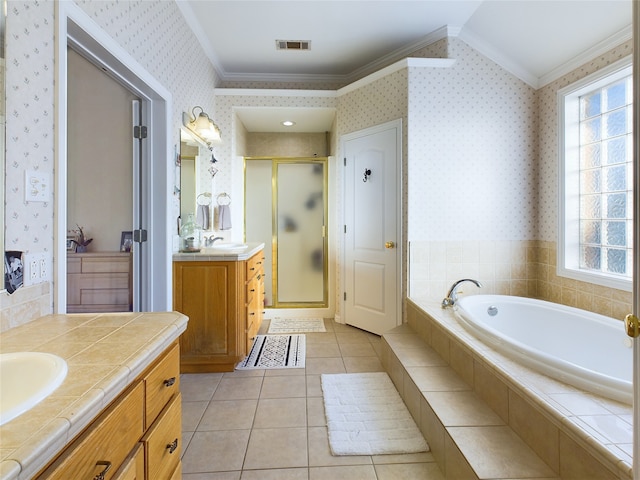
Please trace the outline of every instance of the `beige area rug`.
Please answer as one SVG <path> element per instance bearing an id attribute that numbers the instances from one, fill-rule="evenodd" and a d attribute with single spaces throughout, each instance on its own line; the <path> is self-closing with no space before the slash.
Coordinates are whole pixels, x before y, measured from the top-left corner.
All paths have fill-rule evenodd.
<path id="1" fill-rule="evenodd" d="M 269 328 L 267 334 L 273 334 L 315 332 L 326 332 L 323 318 L 282 318 L 276 317 L 270 321 Z"/>
<path id="2" fill-rule="evenodd" d="M 389 376 L 383 372 L 353 374 L 321 374 L 321 382 L 331 451 L 333 455 L 368 455 L 413 453 L 429 451 L 429 447 L 402 400 Z"/>
<path id="3" fill-rule="evenodd" d="M 304 368 L 305 368 L 306 348 L 306 341 L 305 335 L 257 335 L 248 356 L 235 367 L 240 370 L 261 369 Z"/>

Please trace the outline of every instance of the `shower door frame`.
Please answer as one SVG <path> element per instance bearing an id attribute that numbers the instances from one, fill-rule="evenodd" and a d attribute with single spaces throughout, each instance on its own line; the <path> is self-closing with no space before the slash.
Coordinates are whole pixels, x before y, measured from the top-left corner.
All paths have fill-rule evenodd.
<path id="1" fill-rule="evenodd" d="M 328 254 L 329 222 L 328 197 L 329 187 L 328 183 L 329 175 L 329 157 L 297 157 L 253 156 L 244 158 L 244 174 L 245 210 L 244 214 L 245 224 L 244 233 L 246 242 L 246 224 L 248 216 L 246 209 L 247 201 L 246 169 L 248 161 L 271 161 L 271 195 L 272 229 L 271 248 L 272 256 L 271 273 L 272 303 L 264 308 L 271 309 L 329 308 L 329 275 Z M 279 164 L 297 164 L 295 163 L 312 164 L 322 164 L 323 168 L 323 197 L 322 202 L 324 214 L 322 230 L 323 270 L 323 300 L 319 302 L 315 301 L 309 302 L 279 302 L 278 297 L 278 186 L 277 172 Z M 265 248 L 270 247 L 265 244 Z"/>

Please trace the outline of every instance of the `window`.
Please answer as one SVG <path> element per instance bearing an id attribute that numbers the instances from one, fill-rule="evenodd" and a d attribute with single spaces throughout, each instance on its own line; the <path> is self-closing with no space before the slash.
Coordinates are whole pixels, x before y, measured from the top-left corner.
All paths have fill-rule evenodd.
<path id="1" fill-rule="evenodd" d="M 560 91 L 558 95 L 560 116 L 561 194 L 558 275 L 629 291 L 632 287 L 633 204 L 632 121 L 632 85 L 631 62 L 628 58 Z"/>

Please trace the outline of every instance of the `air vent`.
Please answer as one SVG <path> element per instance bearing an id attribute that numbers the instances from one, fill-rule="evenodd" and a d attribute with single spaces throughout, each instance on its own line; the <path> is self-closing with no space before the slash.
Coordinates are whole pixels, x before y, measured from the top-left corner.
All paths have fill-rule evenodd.
<path id="1" fill-rule="evenodd" d="M 306 40 L 276 40 L 276 46 L 277 50 L 310 50 L 310 41 Z"/>

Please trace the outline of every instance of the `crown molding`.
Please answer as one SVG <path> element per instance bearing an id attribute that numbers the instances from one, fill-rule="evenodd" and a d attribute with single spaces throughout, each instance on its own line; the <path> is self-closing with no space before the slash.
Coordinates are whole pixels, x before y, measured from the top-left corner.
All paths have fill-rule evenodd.
<path id="1" fill-rule="evenodd" d="M 569 62 L 558 67 L 539 78 L 538 89 L 547 85 L 607 52 L 627 41 L 633 39 L 633 27 L 630 25 L 620 31 L 595 45 L 575 57 Z"/>

